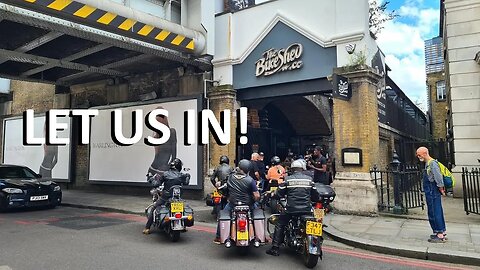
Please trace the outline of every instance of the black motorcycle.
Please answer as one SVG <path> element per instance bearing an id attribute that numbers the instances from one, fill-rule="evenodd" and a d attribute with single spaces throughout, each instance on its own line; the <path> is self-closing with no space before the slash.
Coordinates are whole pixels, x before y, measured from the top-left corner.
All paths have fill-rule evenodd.
<path id="1" fill-rule="evenodd" d="M 312 268 L 316 266 L 319 258 L 322 259 L 323 229 L 323 218 L 329 207 L 329 204 L 335 199 L 335 193 L 331 187 L 320 184 L 316 184 L 317 190 L 319 192 L 320 198 L 319 202 L 313 202 L 311 214 L 299 216 L 294 216 L 287 225 L 283 244 L 288 247 L 296 251 L 297 253 L 302 255 L 305 266 Z M 268 223 L 275 226 L 278 221 L 279 214 L 273 214 L 268 218 Z M 279 204 L 280 206 L 280 213 L 286 210 L 286 199 L 281 199 Z M 270 231 L 270 226 L 267 226 L 268 233 L 273 239 L 273 232 Z"/>
<path id="2" fill-rule="evenodd" d="M 156 208 L 153 214 L 154 219 L 153 222 L 154 227 L 165 232 L 174 243 L 179 240 L 181 232 L 186 232 L 186 227 L 190 227 L 194 225 L 194 220 L 193 209 L 185 203 L 185 200 L 181 199 L 181 186 L 175 185 L 170 188 L 168 201 L 163 205 Z M 154 208 L 155 202 L 161 198 L 163 190 L 163 186 L 153 188 L 150 192 L 153 197 L 153 203 L 148 206 L 144 211 L 148 216 Z"/>
<path id="3" fill-rule="evenodd" d="M 275 192 L 278 188 L 279 185 L 277 180 L 274 179 L 270 181 L 269 186 L 267 191 L 262 193 L 261 195 L 261 199 L 260 200 L 262 209 L 265 209 L 265 207 L 269 207 L 272 214 L 276 214 L 279 213 L 279 201 L 276 197 L 272 197 L 271 194 Z"/>

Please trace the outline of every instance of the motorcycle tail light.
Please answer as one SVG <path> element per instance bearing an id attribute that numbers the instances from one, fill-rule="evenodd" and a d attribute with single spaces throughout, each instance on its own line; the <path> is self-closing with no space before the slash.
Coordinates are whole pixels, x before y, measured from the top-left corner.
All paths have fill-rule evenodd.
<path id="1" fill-rule="evenodd" d="M 247 231 L 246 230 L 247 221 L 244 219 L 242 219 L 238 221 L 239 230 L 243 232 L 243 231 Z"/>
<path id="2" fill-rule="evenodd" d="M 175 219 L 176 218 L 178 219 L 182 217 L 182 214 L 180 213 L 176 213 L 175 215 Z"/>
<path id="3" fill-rule="evenodd" d="M 315 208 L 318 209 L 322 209 L 323 207 L 322 203 L 318 202 L 315 204 Z"/>
<path id="4" fill-rule="evenodd" d="M 219 204 L 221 199 L 220 197 L 215 197 L 214 200 L 215 204 Z"/>

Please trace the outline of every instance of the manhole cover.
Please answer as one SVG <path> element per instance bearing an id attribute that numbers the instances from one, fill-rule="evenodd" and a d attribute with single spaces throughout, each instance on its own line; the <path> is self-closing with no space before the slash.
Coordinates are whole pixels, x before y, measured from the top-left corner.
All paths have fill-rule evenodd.
<path id="1" fill-rule="evenodd" d="M 59 221 L 56 221 L 49 224 L 50 225 L 63 228 L 69 229 L 80 230 L 97 228 L 104 227 L 112 226 L 131 222 L 132 221 L 116 219 L 100 217 L 91 216 L 89 217 L 76 217 L 60 219 Z"/>

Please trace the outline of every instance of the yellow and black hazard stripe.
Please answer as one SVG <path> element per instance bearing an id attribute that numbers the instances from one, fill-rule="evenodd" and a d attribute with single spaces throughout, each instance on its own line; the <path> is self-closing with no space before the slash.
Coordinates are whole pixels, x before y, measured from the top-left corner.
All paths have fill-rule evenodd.
<path id="1" fill-rule="evenodd" d="M 188 51 L 193 51 L 195 48 L 194 40 L 179 34 L 174 33 L 131 19 L 78 2 L 70 0 L 23 0 L 26 2 L 40 6 L 48 10 L 63 13 L 66 15 L 72 16 L 82 20 L 86 20 L 91 24 L 98 24 L 101 26 L 106 26 L 138 35 L 142 39 L 149 39 L 163 45 L 167 44 L 171 47 L 179 47 Z"/>

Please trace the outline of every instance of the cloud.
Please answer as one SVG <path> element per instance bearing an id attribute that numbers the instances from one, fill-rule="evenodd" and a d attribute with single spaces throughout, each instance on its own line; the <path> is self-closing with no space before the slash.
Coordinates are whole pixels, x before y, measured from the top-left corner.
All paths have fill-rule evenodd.
<path id="1" fill-rule="evenodd" d="M 426 78 L 424 57 L 424 41 L 437 35 L 437 31 L 439 23 L 439 10 L 432 8 L 423 8 L 423 0 L 406 0 L 404 4 L 398 9 L 398 13 L 401 17 L 387 23 L 382 31 L 378 36 L 378 41 L 379 46 L 386 55 L 386 63 L 393 70 L 389 72 L 390 76 L 412 101 L 420 100 L 424 108 L 427 108 Z"/>

